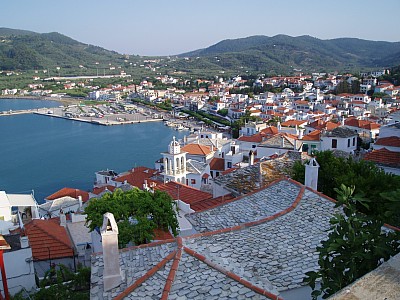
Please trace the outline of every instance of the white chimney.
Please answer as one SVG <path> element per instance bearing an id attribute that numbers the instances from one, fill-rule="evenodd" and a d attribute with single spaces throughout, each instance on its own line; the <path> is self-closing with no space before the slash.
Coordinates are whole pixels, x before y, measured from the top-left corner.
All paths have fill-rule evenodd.
<path id="1" fill-rule="evenodd" d="M 249 156 L 249 164 L 250 166 L 254 165 L 254 152 L 251 150 L 250 149 Z"/>
<path id="2" fill-rule="evenodd" d="M 317 191 L 318 177 L 318 173 L 319 167 L 320 167 L 315 158 L 312 158 L 309 162 L 309 163 L 305 165 L 305 186 Z"/>
<path id="3" fill-rule="evenodd" d="M 281 128 L 281 124 L 278 120 L 277 127 L 278 131 L 281 131 L 282 127 Z"/>
<path id="4" fill-rule="evenodd" d="M 29 247 L 29 243 L 28 236 L 20 236 L 20 242 L 21 248 L 27 248 Z"/>
<path id="5" fill-rule="evenodd" d="M 82 196 L 78 196 L 79 205 L 79 209 L 82 208 Z"/>
<path id="6" fill-rule="evenodd" d="M 299 128 L 298 139 L 302 139 L 303 138 L 305 129 L 303 128 Z"/>
<path id="7" fill-rule="evenodd" d="M 104 287 L 104 291 L 108 291 L 118 286 L 122 283 L 122 276 L 120 266 L 118 244 L 118 227 L 114 217 L 112 213 L 105 213 L 103 216 L 103 224 L 101 230 L 103 253 L 104 268 L 103 275 Z"/>
<path id="8" fill-rule="evenodd" d="M 66 227 L 66 216 L 63 211 L 64 210 L 60 209 L 60 216 L 59 214 L 60 220 L 60 226 Z"/>
<path id="9" fill-rule="evenodd" d="M 344 126 L 345 124 L 345 118 L 343 115 L 341 118 L 341 126 Z"/>

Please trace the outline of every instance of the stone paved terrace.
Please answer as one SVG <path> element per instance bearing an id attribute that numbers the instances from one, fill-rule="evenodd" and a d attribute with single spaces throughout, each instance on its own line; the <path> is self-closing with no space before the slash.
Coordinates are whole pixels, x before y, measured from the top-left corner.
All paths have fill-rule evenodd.
<path id="1" fill-rule="evenodd" d="M 196 231 L 201 232 L 211 231 L 224 228 L 231 227 L 245 223 L 259 220 L 277 213 L 284 210 L 292 205 L 300 191 L 300 187 L 287 180 L 282 180 L 269 186 L 258 192 L 243 197 L 238 200 L 207 210 L 185 216 L 192 224 Z"/>
<path id="2" fill-rule="evenodd" d="M 306 272 L 318 269 L 316 248 L 327 235 L 326 231 L 329 227 L 329 220 L 336 211 L 334 203 L 309 190 L 305 190 L 297 207 L 291 211 L 270 221 L 254 226 L 246 227 L 240 230 L 215 234 L 200 234 L 191 239 L 185 239 L 183 244 L 232 272 L 256 285 L 265 286 L 265 282 L 269 282 L 280 291 L 300 287 Z"/>
<path id="3" fill-rule="evenodd" d="M 330 217 L 338 210 L 334 208 L 334 203 L 320 194 L 310 190 L 291 180 L 284 179 L 258 192 L 267 195 L 273 194 L 274 204 L 270 212 L 257 216 L 258 222 L 253 219 L 249 222 L 231 227 L 227 227 L 165 242 L 159 242 L 120 251 L 120 262 L 125 278 L 120 286 L 107 292 L 103 292 L 103 259 L 101 254 L 92 256 L 91 299 L 275 299 L 283 300 L 279 296 L 280 292 L 300 287 L 306 272 L 318 269 L 316 248 L 322 240 L 327 238 Z M 254 199 L 255 194 L 243 197 L 235 202 Z M 287 201 L 285 205 L 279 206 L 282 201 Z M 286 196 L 282 195 L 283 190 L 287 192 Z"/>

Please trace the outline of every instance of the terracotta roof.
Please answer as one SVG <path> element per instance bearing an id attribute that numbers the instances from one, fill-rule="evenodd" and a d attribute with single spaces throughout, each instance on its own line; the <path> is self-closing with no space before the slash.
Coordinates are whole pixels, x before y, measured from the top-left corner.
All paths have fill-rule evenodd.
<path id="1" fill-rule="evenodd" d="M 115 186 L 107 185 L 108 186 L 97 187 L 93 188 L 93 189 L 92 193 L 98 195 L 107 189 L 108 190 L 111 192 L 113 192 L 114 191 L 116 187 Z"/>
<path id="2" fill-rule="evenodd" d="M 281 125 L 285 127 L 291 127 L 300 126 L 307 123 L 307 121 L 295 120 L 290 120 L 283 122 Z"/>
<path id="3" fill-rule="evenodd" d="M 28 237 L 30 245 L 32 249 L 32 255 L 34 260 L 46 260 L 73 256 L 72 244 L 64 227 L 59 225 L 59 218 L 53 218 L 47 220 L 35 219 L 25 225 L 25 232 Z"/>
<path id="4" fill-rule="evenodd" d="M 387 137 L 380 138 L 374 143 L 377 145 L 387 146 L 396 147 L 400 147 L 400 137 L 394 136 L 391 136 Z"/>
<path id="5" fill-rule="evenodd" d="M 210 168 L 210 170 L 214 170 L 223 171 L 225 170 L 225 159 L 223 158 L 218 158 L 214 157 L 209 164 Z"/>
<path id="6" fill-rule="evenodd" d="M 229 202 L 235 199 L 233 195 L 229 194 L 228 195 L 222 196 L 216 198 L 206 199 L 193 203 L 190 207 L 196 212 L 204 210 L 213 208 L 218 206 Z"/>
<path id="7" fill-rule="evenodd" d="M 380 128 L 380 125 L 376 123 L 364 120 L 359 120 L 355 118 L 349 118 L 345 120 L 345 125 L 355 127 L 367 129 L 371 130 Z"/>
<path id="8" fill-rule="evenodd" d="M 242 136 L 237 139 L 239 141 L 246 142 L 261 143 L 263 139 L 263 135 L 260 133 L 256 133 L 256 134 L 249 136 Z"/>
<path id="9" fill-rule="evenodd" d="M 154 189 L 167 192 L 173 199 L 179 199 L 188 204 L 191 204 L 198 201 L 212 198 L 212 195 L 189 186 L 175 182 L 169 182 L 164 184 L 164 183 L 157 181 L 150 181 L 155 183 Z M 151 187 L 151 182 L 150 185 Z"/>
<path id="10" fill-rule="evenodd" d="M 396 152 L 387 150 L 386 148 L 381 148 L 383 149 L 374 150 L 370 152 L 365 155 L 364 160 L 370 161 L 375 163 L 392 167 L 399 168 L 400 166 L 400 152 Z"/>
<path id="11" fill-rule="evenodd" d="M 172 234 L 170 232 L 162 230 L 157 228 L 158 229 L 154 229 L 154 241 L 163 241 L 168 240 L 174 238 Z"/>
<path id="12" fill-rule="evenodd" d="M 302 140 L 305 141 L 316 141 L 320 140 L 320 136 L 321 132 L 320 130 L 315 130 L 310 133 L 304 136 L 303 136 Z"/>
<path id="13" fill-rule="evenodd" d="M 123 174 L 122 174 L 113 180 L 123 183 L 125 180 L 131 185 L 137 187 L 141 189 L 143 186 L 145 180 L 148 179 L 157 173 L 157 170 L 146 167 L 140 166 L 141 167 L 136 167 L 127 173 Z"/>
<path id="14" fill-rule="evenodd" d="M 260 132 L 263 134 L 269 135 L 273 135 L 278 133 L 279 132 L 277 127 L 273 126 L 270 126 L 266 128 L 261 130 Z"/>
<path id="15" fill-rule="evenodd" d="M 183 152 L 187 152 L 192 155 L 207 155 L 211 153 L 211 151 L 210 147 L 198 144 L 187 144 L 180 150 Z"/>
<path id="16" fill-rule="evenodd" d="M 82 201 L 85 202 L 89 199 L 89 194 L 88 192 L 77 189 L 76 189 L 65 187 L 49 196 L 44 199 L 49 200 L 53 200 L 64 197 L 68 196 L 73 198 L 78 199 L 78 195 L 82 197 Z"/>

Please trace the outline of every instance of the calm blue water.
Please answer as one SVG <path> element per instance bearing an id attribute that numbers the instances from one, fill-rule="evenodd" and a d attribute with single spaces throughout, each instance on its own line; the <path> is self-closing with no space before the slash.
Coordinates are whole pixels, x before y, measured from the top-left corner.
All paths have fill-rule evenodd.
<path id="1" fill-rule="evenodd" d="M 61 104 L 55 101 L 40 100 L 26 99 L 0 99 L 0 111 L 19 110 L 33 109 L 46 107 L 47 108 L 60 106 Z"/>
<path id="2" fill-rule="evenodd" d="M 64 187 L 69 187 L 87 190 L 91 189 L 94 181 L 96 171 L 109 168 L 119 172 L 128 170 L 135 166 L 146 166 L 154 168 L 154 162 L 161 157 L 160 152 L 165 152 L 172 137 L 183 138 L 185 133 L 174 131 L 160 122 L 115 126 L 102 126 L 50 117 L 51 116 L 27 115 L 6 116 L 0 117 L 0 190 L 4 190 L 8 193 L 26 193 L 33 189 L 35 193 L 36 200 L 41 203 L 45 197 Z M 0 111 L 2 108 L 2 103 L 0 99 Z M 48 102 L 42 106 L 49 107 Z M 35 106 L 40 101 L 35 100 Z"/>

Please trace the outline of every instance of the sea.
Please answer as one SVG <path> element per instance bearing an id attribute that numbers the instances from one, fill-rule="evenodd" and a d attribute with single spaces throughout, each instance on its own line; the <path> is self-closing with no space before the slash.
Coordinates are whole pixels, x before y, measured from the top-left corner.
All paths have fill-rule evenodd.
<path id="1" fill-rule="evenodd" d="M 95 178 L 95 172 L 108 169 L 118 172 L 127 171 L 137 166 L 143 166 L 154 168 L 155 161 L 162 157 L 160 153 L 166 151 L 174 135 L 178 139 L 182 139 L 187 132 L 176 131 L 160 122 L 110 126 L 104 126 L 46 116 L 30 114 L 0 116 L 0 189 L 8 193 L 33 193 L 38 203 L 44 203 L 44 198 L 64 187 L 76 188 L 88 191 L 92 189 Z M 53 101 L 22 99 L 0 99 L 0 111 L 19 110 L 37 108 L 48 108 L 60 106 L 59 102 Z"/>

